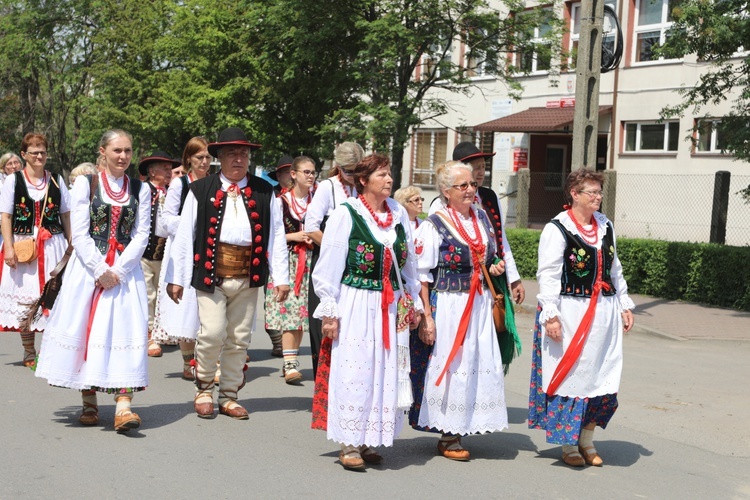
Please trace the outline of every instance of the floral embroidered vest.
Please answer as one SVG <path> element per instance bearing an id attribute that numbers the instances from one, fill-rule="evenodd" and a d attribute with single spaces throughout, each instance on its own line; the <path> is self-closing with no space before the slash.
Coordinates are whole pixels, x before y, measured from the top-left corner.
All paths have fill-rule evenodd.
<path id="1" fill-rule="evenodd" d="M 15 182 L 13 228 L 13 234 L 20 235 L 32 235 L 36 224 L 36 204 L 29 194 L 27 186 L 24 178 L 23 171 L 19 171 L 15 174 Z M 48 229 L 51 234 L 59 234 L 63 231 L 60 219 L 61 192 L 53 174 L 50 174 L 49 188 L 45 199 L 41 200 L 42 212 L 41 226 Z"/>
<path id="2" fill-rule="evenodd" d="M 385 251 L 391 251 L 374 237 L 365 221 L 348 202 L 341 204 L 347 207 L 352 218 L 352 227 L 349 238 L 349 249 L 347 257 L 347 263 L 341 283 L 354 288 L 381 291 L 383 286 L 382 282 Z M 395 228 L 397 236 L 393 246 L 394 253 L 398 258 L 398 263 L 400 270 L 404 267 L 408 254 L 405 232 L 403 225 L 399 223 Z M 394 267 L 392 265 L 390 275 L 390 280 L 394 290 L 399 289 L 398 280 Z"/>
<path id="3" fill-rule="evenodd" d="M 553 218 L 551 222 L 560 229 L 566 241 L 560 294 L 565 296 L 590 297 L 597 273 L 597 249 L 585 243 L 580 236 L 574 234 L 565 228 L 559 220 Z M 609 290 L 602 289 L 601 294 L 607 296 L 615 295 L 616 291 L 611 281 L 611 269 L 615 253 L 612 224 L 607 222 L 607 230 L 602 241 L 602 280 L 610 286 Z"/>
<path id="4" fill-rule="evenodd" d="M 94 241 L 97 248 L 102 254 L 106 254 L 108 247 L 108 240 L 110 232 L 112 205 L 103 201 L 100 192 L 102 188 L 100 184 L 93 197 L 89 206 L 90 214 L 90 222 L 89 233 Z M 132 233 L 138 213 L 139 197 L 142 181 L 130 178 L 129 182 L 130 196 L 127 204 L 122 206 L 115 234 L 118 242 L 126 247 L 132 238 Z M 91 175 L 86 175 L 91 186 Z"/>
<path id="5" fill-rule="evenodd" d="M 439 214 L 435 213 L 427 218 L 436 228 L 442 239 L 439 252 L 438 265 L 432 270 L 433 278 L 432 289 L 439 292 L 468 292 L 470 288 L 470 282 L 473 269 L 469 246 L 455 234 L 456 230 L 451 224 L 450 228 L 447 223 Z M 491 228 L 490 223 L 485 212 L 478 210 L 476 215 L 489 237 L 484 261 L 487 266 L 491 265 L 496 255 L 496 247 L 495 238 Z"/>
<path id="6" fill-rule="evenodd" d="M 163 258 L 166 242 L 166 238 L 157 236 L 155 232 L 157 220 L 157 216 L 159 205 L 160 194 L 158 189 L 149 182 L 148 185 L 151 191 L 151 220 L 148 244 L 142 258 L 153 261 L 161 261 Z"/>

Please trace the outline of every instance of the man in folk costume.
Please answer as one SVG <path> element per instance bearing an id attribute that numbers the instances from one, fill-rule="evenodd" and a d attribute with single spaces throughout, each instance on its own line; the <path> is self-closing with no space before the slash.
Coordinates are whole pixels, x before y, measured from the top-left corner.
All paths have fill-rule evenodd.
<path id="1" fill-rule="evenodd" d="M 452 159 L 467 164 L 472 167 L 474 181 L 478 184 L 476 197 L 478 202 L 487 214 L 495 231 L 498 254 L 505 262 L 505 275 L 510 286 L 510 295 L 516 304 L 521 304 L 525 298 L 525 291 L 508 241 L 505 233 L 499 198 L 492 189 L 482 186 L 484 179 L 486 158 L 493 157 L 496 153 L 487 153 L 480 151 L 473 142 L 466 141 L 458 144 L 453 151 Z M 429 215 L 433 214 L 444 207 L 439 196 L 430 204 Z"/>
<path id="2" fill-rule="evenodd" d="M 159 357 L 163 354 L 160 346 L 150 338 L 154 323 L 155 309 L 159 286 L 159 280 L 166 241 L 166 237 L 160 237 L 156 233 L 158 208 L 164 203 L 167 188 L 171 179 L 172 169 L 182 163 L 170 157 L 164 151 L 155 151 L 140 161 L 138 169 L 140 174 L 148 179 L 146 183 L 150 189 L 151 195 L 151 224 L 148 244 L 141 261 L 146 286 L 148 301 L 148 357 Z"/>
<path id="3" fill-rule="evenodd" d="M 270 184 L 264 180 L 248 173 L 251 151 L 261 146 L 249 142 L 241 129 L 232 127 L 221 132 L 218 141 L 208 145 L 209 153 L 220 160 L 221 172 L 192 183 L 183 208 L 182 217 L 174 242 L 169 264 L 174 266 L 174 282 L 167 285 L 167 293 L 176 303 L 180 300 L 183 288 L 190 283 L 196 289 L 201 330 L 197 337 L 194 409 L 200 418 L 210 418 L 214 415 L 213 397 L 218 358 L 222 367 L 219 379 L 219 412 L 236 419 L 248 419 L 248 411 L 237 403 L 238 391 L 245 385 L 244 370 L 246 351 L 250 341 L 258 293 L 270 277 L 275 285 L 275 296 L 278 301 L 285 300 L 290 290 L 286 239 L 281 215 Z"/>

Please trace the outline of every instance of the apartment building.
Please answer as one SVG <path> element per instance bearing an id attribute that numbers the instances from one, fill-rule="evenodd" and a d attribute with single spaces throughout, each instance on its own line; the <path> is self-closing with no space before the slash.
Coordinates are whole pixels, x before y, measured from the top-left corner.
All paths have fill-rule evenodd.
<path id="1" fill-rule="evenodd" d="M 430 188 L 434 187 L 434 167 L 448 159 L 455 145 L 462 140 L 474 140 L 481 149 L 497 153 L 487 165 L 486 183 L 501 194 L 513 191 L 515 174 L 519 169 L 529 169 L 532 175 L 529 221 L 545 222 L 560 209 L 560 203 L 540 203 L 545 199 L 561 197 L 564 178 L 571 168 L 571 158 L 576 79 L 572 61 L 554 61 L 530 53 L 514 55 L 513 63 L 530 71 L 530 75 L 517 78 L 524 88 L 521 100 L 510 100 L 504 84 L 485 72 L 482 63 L 465 60 L 460 41 L 454 41 L 452 53 L 453 60 L 472 68 L 475 91 L 469 96 L 445 94 L 452 110 L 437 120 L 423 124 L 412 136 L 404 158 L 404 182 Z M 687 113 L 684 117 L 660 121 L 660 111 L 664 106 L 679 103 L 678 89 L 693 85 L 707 66 L 692 56 L 679 60 L 658 59 L 652 52 L 652 47 L 663 40 L 670 25 L 671 0 L 607 0 L 617 13 L 622 27 L 624 52 L 619 68 L 601 76 L 597 162 L 597 170 L 615 169 L 620 174 L 657 174 L 669 177 L 713 173 L 723 169 L 739 175 L 750 175 L 747 163 L 736 161 L 732 155 L 722 153 L 722 139 L 712 124 L 729 111 L 731 100 L 716 106 L 701 109 L 700 116 Z M 571 51 L 578 45 L 581 2 L 565 2 L 557 7 L 542 5 L 536 8 L 555 8 L 569 28 L 561 43 Z M 605 43 L 613 43 L 614 31 L 605 26 Z M 511 201 L 505 210 L 512 219 L 514 209 Z M 541 26 L 534 35 L 540 36 L 545 29 Z"/>

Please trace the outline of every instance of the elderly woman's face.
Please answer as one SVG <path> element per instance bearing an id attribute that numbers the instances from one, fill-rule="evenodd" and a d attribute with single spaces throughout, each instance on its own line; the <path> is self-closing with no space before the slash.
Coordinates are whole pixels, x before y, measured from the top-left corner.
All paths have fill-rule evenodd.
<path id="1" fill-rule="evenodd" d="M 10 175 L 22 169 L 22 165 L 20 159 L 16 156 L 12 156 L 4 166 L 4 174 Z"/>
<path id="2" fill-rule="evenodd" d="M 404 206 L 406 209 L 410 220 L 414 220 L 418 214 L 422 212 L 423 206 L 423 199 L 420 193 L 416 193 L 410 197 L 406 200 Z"/>
<path id="3" fill-rule="evenodd" d="M 453 178 L 453 184 L 443 191 L 449 206 L 464 214 L 468 213 L 468 211 L 475 199 L 477 184 L 471 172 L 464 169 L 456 169 Z"/>
<path id="4" fill-rule="evenodd" d="M 596 211 L 600 208 L 602 200 L 602 186 L 597 182 L 589 181 L 582 184 L 584 185 L 577 190 L 571 190 L 571 196 L 573 200 L 573 206 L 591 211 Z"/>
<path id="5" fill-rule="evenodd" d="M 390 165 L 386 164 L 373 172 L 362 188 L 362 193 L 365 194 L 369 193 L 379 198 L 385 199 L 391 195 L 392 185 L 392 179 L 390 171 Z"/>

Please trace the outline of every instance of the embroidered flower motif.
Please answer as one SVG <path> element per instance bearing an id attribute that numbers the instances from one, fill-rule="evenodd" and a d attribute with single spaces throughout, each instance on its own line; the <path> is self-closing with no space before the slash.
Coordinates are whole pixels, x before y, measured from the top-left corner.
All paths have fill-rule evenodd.
<path id="1" fill-rule="evenodd" d="M 570 272 L 576 276 L 582 278 L 590 274 L 591 272 L 591 268 L 590 257 L 583 248 L 576 250 L 574 249 L 570 255 L 568 256 Z"/>
<path id="2" fill-rule="evenodd" d="M 357 267 L 363 273 L 368 273 L 373 271 L 375 267 L 374 254 L 375 249 L 373 244 L 369 244 L 363 241 L 360 241 L 355 248 L 354 260 Z"/>

